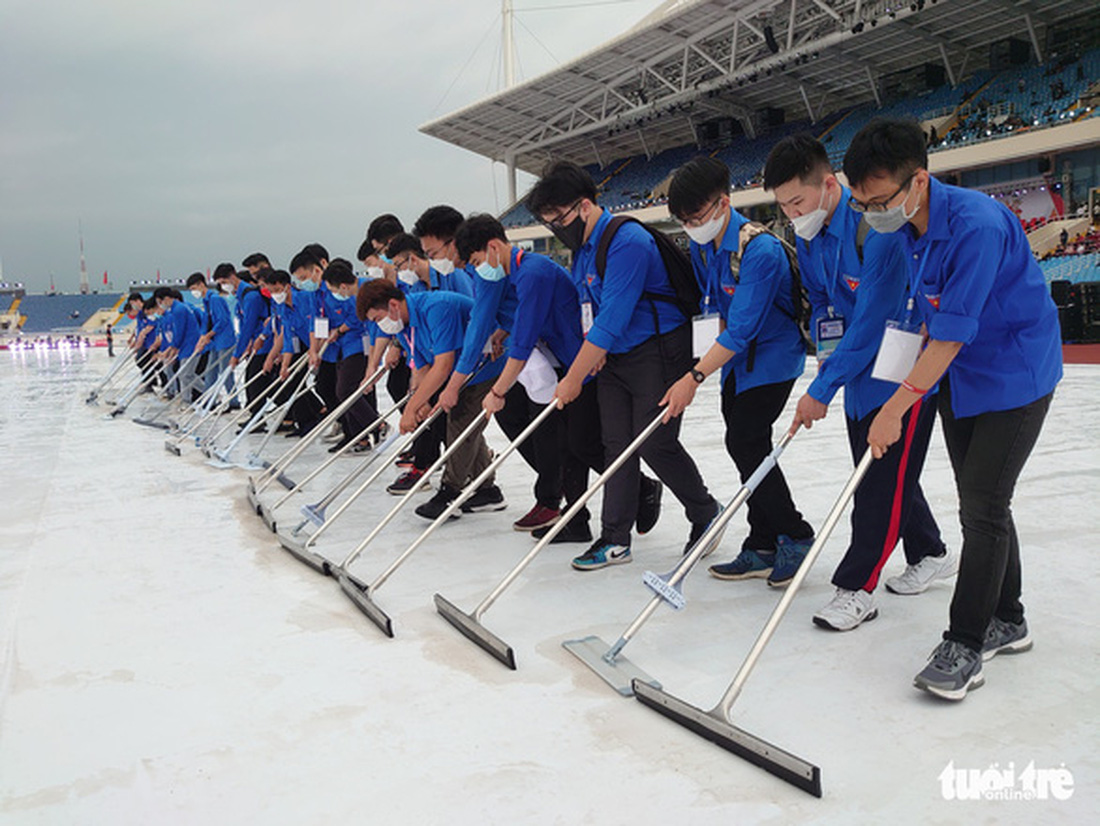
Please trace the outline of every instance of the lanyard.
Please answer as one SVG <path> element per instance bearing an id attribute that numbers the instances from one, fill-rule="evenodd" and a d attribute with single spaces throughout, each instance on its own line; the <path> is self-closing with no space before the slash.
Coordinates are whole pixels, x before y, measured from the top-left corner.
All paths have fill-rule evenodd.
<path id="1" fill-rule="evenodd" d="M 835 307 L 836 303 L 834 291 L 835 282 L 839 274 L 839 261 L 842 249 L 842 243 L 838 239 L 834 261 L 834 265 L 831 274 L 826 266 L 824 244 L 824 236 L 822 236 L 822 247 L 820 257 L 820 264 L 826 285 L 831 305 Z"/>

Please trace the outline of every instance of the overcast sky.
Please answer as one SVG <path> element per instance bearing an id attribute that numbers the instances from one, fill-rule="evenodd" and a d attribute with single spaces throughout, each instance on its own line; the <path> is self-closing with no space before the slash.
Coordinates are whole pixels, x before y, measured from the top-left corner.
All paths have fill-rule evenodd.
<path id="1" fill-rule="evenodd" d="M 101 289 L 105 269 L 117 291 L 132 277 L 182 276 L 262 249 L 280 268 L 306 242 L 320 241 L 335 255 L 353 257 L 371 216 L 392 210 L 410 225 L 424 207 L 449 202 L 464 212 L 503 209 L 507 195 L 503 169 L 488 160 L 421 134 L 416 127 L 495 91 L 499 82 L 500 0 L 188 0 L 182 3 L 159 0 L 3 0 L 0 5 L 0 255 L 5 280 L 23 280 L 32 293 L 47 289 L 52 272 L 58 290 L 75 292 L 79 284 L 78 220 L 82 222 L 92 289 Z M 516 38 L 522 78 L 547 70 L 618 34 L 661 4 L 658 0 L 517 0 Z"/>

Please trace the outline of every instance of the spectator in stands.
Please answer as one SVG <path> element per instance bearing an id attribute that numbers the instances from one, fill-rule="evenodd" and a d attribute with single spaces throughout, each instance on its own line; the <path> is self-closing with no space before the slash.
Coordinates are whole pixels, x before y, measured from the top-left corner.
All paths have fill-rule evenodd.
<path id="1" fill-rule="evenodd" d="M 595 183 L 581 167 L 565 161 L 550 165 L 525 199 L 528 207 L 573 253 L 572 277 L 579 294 L 586 339 L 555 392 L 563 407 L 578 399 L 588 376 L 598 371 L 597 391 L 605 458 L 610 463 L 661 411 L 660 400 L 672 382 L 692 366 L 690 317 L 678 300 L 655 235 L 643 225 L 615 218 L 598 206 Z M 579 570 L 593 570 L 631 561 L 631 530 L 639 516 L 640 455 L 683 505 L 691 527 L 687 545 L 692 546 L 720 510 L 692 459 L 679 441 L 679 418 L 660 427 L 606 484 L 603 493 L 601 537 L 571 564 Z M 657 502 L 660 490 L 656 488 L 644 498 Z M 652 527 L 638 523 L 640 533 Z"/>
<path id="2" fill-rule="evenodd" d="M 856 134 L 845 157 L 844 170 L 852 187 L 852 207 L 865 212 L 870 227 L 884 233 L 901 231 L 912 244 L 911 284 L 929 338 L 913 367 L 871 423 L 867 441 L 878 458 L 902 438 L 902 417 L 940 382 L 938 408 L 958 490 L 963 537 L 960 568 L 946 634 L 915 681 L 916 686 L 946 699 L 961 700 L 969 689 L 983 685 L 982 662 L 998 653 L 1027 650 L 1031 645 L 1021 600 L 1020 552 L 1010 506 L 1016 481 L 1036 441 L 1062 370 L 1057 312 L 1018 221 L 1003 206 L 979 192 L 942 185 L 928 174 L 926 153 L 919 127 L 908 121 L 875 120 Z"/>
<path id="3" fill-rule="evenodd" d="M 765 166 L 765 185 L 794 226 L 801 276 L 812 306 L 811 327 L 818 355 L 817 375 L 797 404 L 793 427 L 810 427 L 825 416 L 836 393 L 843 387 L 845 424 L 853 460 L 857 464 L 867 449 L 867 432 L 880 407 L 894 391 L 895 385 L 871 375 L 888 321 L 907 321 L 908 271 L 905 243 L 899 235 L 875 233 L 849 205 L 850 191 L 836 179 L 823 146 L 809 133 L 785 138 L 774 147 Z M 873 464 L 855 495 L 850 544 L 831 581 L 837 590 L 831 602 L 814 615 L 814 622 L 824 628 L 846 631 L 877 615 L 874 595 L 880 572 L 898 542 L 903 540 L 907 566 L 903 574 L 886 580 L 886 589 L 898 594 L 920 594 L 935 580 L 954 575 L 958 558 L 948 554 L 919 482 L 935 416 L 934 395 L 906 413 L 904 449 L 894 450 Z"/>
<path id="4" fill-rule="evenodd" d="M 666 418 L 678 417 L 694 398 L 698 386 L 711 373 L 722 370 L 721 408 L 726 427 L 725 444 L 744 482 L 772 450 L 772 426 L 786 404 L 795 381 L 803 372 L 806 348 L 797 322 L 795 305 L 790 263 L 779 240 L 732 209 L 729 202 L 730 178 L 727 166 L 714 158 L 699 157 L 678 168 L 669 186 L 669 208 L 690 238 L 690 258 L 704 297 L 704 315 L 716 315 L 712 336 L 719 331 L 719 318 L 724 328 L 695 365 L 668 389 L 660 403 L 667 406 Z M 741 553 L 733 562 L 711 568 L 722 579 L 766 577 L 770 586 L 785 587 L 792 579 L 812 543 L 814 532 L 795 506 L 782 471 L 778 467 L 765 478 L 748 501 L 749 532 L 741 544 Z"/>

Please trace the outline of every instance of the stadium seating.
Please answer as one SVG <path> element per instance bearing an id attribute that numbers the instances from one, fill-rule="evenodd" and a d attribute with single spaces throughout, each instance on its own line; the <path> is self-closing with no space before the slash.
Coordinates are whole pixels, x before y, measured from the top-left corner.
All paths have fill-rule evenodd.
<path id="1" fill-rule="evenodd" d="M 956 87 L 946 84 L 917 96 L 886 102 L 880 109 L 873 102 L 836 112 L 813 124 L 806 120 L 792 122 L 752 139 L 744 135 L 716 151 L 691 145 L 664 150 L 648 161 L 644 155 L 614 160 L 602 168 L 594 164 L 587 168 L 600 185 L 601 203 L 612 210 L 632 209 L 659 203 L 653 191 L 678 166 L 700 152 L 710 153 L 729 164 L 735 190 L 758 185 L 761 168 L 771 146 L 784 135 L 808 128 L 821 138 L 834 164 L 839 165 L 852 138 L 872 117 L 911 117 L 924 122 L 945 121 L 946 134 L 936 134 L 930 151 L 955 147 L 963 144 L 1007 136 L 1020 131 L 1096 116 L 1100 109 L 1079 109 L 1078 102 L 1100 78 L 1100 49 L 1093 49 L 1074 61 L 1060 56 L 1038 66 L 1023 66 L 997 73 L 985 69 L 971 74 Z M 521 202 L 501 216 L 505 227 L 525 226 L 535 222 Z"/>
<path id="2" fill-rule="evenodd" d="M 75 294 L 33 295 L 27 294 L 22 301 L 18 311 L 27 318 L 21 329 L 26 333 L 46 332 L 53 330 L 78 328 L 99 309 L 111 307 L 122 298 L 122 294 L 101 294 L 85 295 Z"/>

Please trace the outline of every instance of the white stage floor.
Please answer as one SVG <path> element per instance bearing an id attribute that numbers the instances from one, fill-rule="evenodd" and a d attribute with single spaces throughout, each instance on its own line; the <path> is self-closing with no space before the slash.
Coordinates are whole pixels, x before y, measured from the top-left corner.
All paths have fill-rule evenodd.
<path id="1" fill-rule="evenodd" d="M 0 356 L 0 822 L 6 824 L 370 824 L 1097 823 L 1100 761 L 1099 557 L 1092 547 L 1099 525 L 1100 421 L 1095 410 L 1100 366 L 1068 366 L 1040 441 L 1019 483 L 1015 512 L 1024 553 L 1025 599 L 1034 651 L 986 663 L 986 685 L 959 704 L 936 701 L 910 685 L 944 628 L 951 587 L 942 583 L 917 598 L 878 593 L 879 618 L 849 634 L 828 633 L 811 625 L 810 617 L 832 594 L 829 578 L 846 544 L 846 515 L 734 708 L 739 726 L 822 767 L 824 798 L 816 799 L 616 693 L 561 647 L 561 641 L 594 633 L 612 642 L 648 599 L 641 573 L 671 569 L 680 555 L 688 524 L 669 494 L 658 529 L 634 542 L 634 564 L 590 573 L 573 572 L 567 561 L 584 546 L 551 546 L 485 616 L 485 624 L 515 647 L 518 670 L 512 673 L 457 633 L 433 610 L 433 592 L 471 610 L 532 545 L 509 525 L 530 507 L 532 475 L 516 455 L 500 477 L 510 507 L 502 513 L 469 515 L 437 532 L 376 595 L 394 620 L 396 639 L 385 639 L 334 584 L 290 556 L 247 506 L 244 471 L 214 469 L 191 447 L 179 459 L 163 450 L 164 435 L 82 401 L 108 364 L 96 350 L 63 364 L 59 356 Z M 686 701 L 709 708 L 721 695 L 779 596 L 761 581 L 722 583 L 698 569 L 687 582 L 685 612 L 659 611 L 625 653 Z M 851 470 L 839 399 L 828 419 L 795 439 L 782 462 L 800 509 L 819 526 Z M 956 769 L 1066 769 L 1074 784 L 1069 799 L 946 800 L 941 775 L 950 763 Z M 688 413 L 683 438 L 717 497 L 730 498 L 739 484 L 724 449 L 716 386 L 706 386 Z M 339 561 L 396 501 L 377 485 L 320 541 L 316 550 Z M 952 550 L 960 546 L 953 484 L 938 425 L 924 475 L 925 490 Z M 403 511 L 353 569 L 371 579 L 428 524 Z M 744 529 L 738 514 L 716 559 L 734 556 Z M 300 478 L 322 455 L 318 448 L 288 474 Z M 279 512 L 294 524 L 298 501 Z M 326 476 L 300 502 L 318 499 Z M 904 567 L 898 551 L 883 576 Z M 494 447 L 505 442 L 491 425 Z"/>

